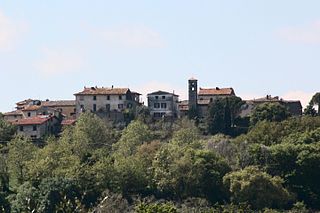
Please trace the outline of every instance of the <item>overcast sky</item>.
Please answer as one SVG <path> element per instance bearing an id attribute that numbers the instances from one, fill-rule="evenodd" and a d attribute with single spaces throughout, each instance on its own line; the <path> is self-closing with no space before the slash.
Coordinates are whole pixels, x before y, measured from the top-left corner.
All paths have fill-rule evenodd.
<path id="1" fill-rule="evenodd" d="M 299 0 L 174 0 L 126 0 L 113 1 L 103 0 L 58 0 L 50 1 L 0 0 L 0 112 L 12 110 L 15 102 L 28 98 L 49 99 L 73 99 L 73 94 L 82 90 L 84 86 L 103 86 L 128 87 L 144 94 L 159 89 L 178 92 L 182 99 L 186 97 L 188 77 L 198 78 L 200 87 L 233 87 L 237 95 L 245 99 L 256 98 L 269 94 L 290 99 L 301 99 L 305 104 L 315 92 L 320 90 L 320 0 L 303 1 Z"/>

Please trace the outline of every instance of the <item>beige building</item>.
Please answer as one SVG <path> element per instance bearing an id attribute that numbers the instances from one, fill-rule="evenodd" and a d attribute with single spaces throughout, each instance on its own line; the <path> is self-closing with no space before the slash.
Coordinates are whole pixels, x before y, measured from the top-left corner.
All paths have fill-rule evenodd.
<path id="1" fill-rule="evenodd" d="M 161 91 L 156 91 L 158 92 L 154 92 L 147 95 L 148 101 L 148 107 L 150 111 L 151 116 L 155 119 L 158 119 L 163 117 L 170 118 L 177 118 L 179 113 L 178 109 L 178 105 L 179 99 L 178 101 L 179 96 L 175 94 L 167 92 Z"/>
<path id="2" fill-rule="evenodd" d="M 17 134 L 21 134 L 21 135 L 29 137 L 32 139 L 39 139 L 46 135 L 53 134 L 57 134 L 59 130 L 60 126 L 58 119 L 54 116 L 48 115 L 38 115 L 33 117 L 25 118 L 19 120 L 13 121 L 11 123 L 17 126 Z"/>
<path id="3" fill-rule="evenodd" d="M 124 117 L 124 110 L 134 110 L 139 104 L 139 98 L 140 94 L 135 92 L 131 92 L 129 88 L 108 88 L 100 87 L 102 88 L 96 87 L 85 87 L 84 90 L 78 93 L 74 94 L 76 97 L 76 118 L 83 112 L 87 111 L 92 112 L 96 114 L 100 117 L 109 120 L 117 122 L 123 121 Z"/>
<path id="4" fill-rule="evenodd" d="M 60 112 L 64 118 L 65 119 L 69 120 L 70 119 L 75 119 L 76 117 L 76 101 L 74 100 L 64 100 L 50 101 L 49 100 L 41 102 L 41 106 L 45 106 L 44 107 L 53 109 Z"/>

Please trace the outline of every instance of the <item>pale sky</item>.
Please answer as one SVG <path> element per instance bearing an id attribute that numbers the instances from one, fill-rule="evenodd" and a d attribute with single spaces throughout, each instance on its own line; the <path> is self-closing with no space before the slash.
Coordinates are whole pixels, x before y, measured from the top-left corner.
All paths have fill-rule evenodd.
<path id="1" fill-rule="evenodd" d="M 73 94 L 82 90 L 84 86 L 103 86 L 128 87 L 143 94 L 157 90 L 175 91 L 183 100 L 187 93 L 187 80 L 191 77 L 198 78 L 200 87 L 233 87 L 237 95 L 245 99 L 256 98 L 269 94 L 290 99 L 301 99 L 304 105 L 316 91 L 320 91 L 320 0 L 200 0 L 196 1 L 192 0 L 124 0 L 120 1 L 96 0 L 91 1 L 73 0 L 36 1 L 32 0 L 0 0 L 0 112 L 11 111 L 14 107 L 15 102 L 29 98 L 57 100 L 58 99 L 74 99 Z"/>

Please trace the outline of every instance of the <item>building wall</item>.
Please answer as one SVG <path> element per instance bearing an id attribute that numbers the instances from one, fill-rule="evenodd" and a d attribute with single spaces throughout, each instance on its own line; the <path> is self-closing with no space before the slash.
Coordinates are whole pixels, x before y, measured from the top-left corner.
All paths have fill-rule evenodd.
<path id="1" fill-rule="evenodd" d="M 47 134 L 48 132 L 48 123 L 46 123 L 39 125 L 35 125 L 37 128 L 36 132 L 35 130 L 34 132 L 33 127 L 34 125 L 23 125 L 23 131 L 20 130 L 20 126 L 18 126 L 18 128 L 17 133 L 25 136 L 30 137 L 33 139 L 38 139 Z"/>
<path id="2" fill-rule="evenodd" d="M 121 112 L 126 109 L 129 108 L 134 108 L 138 105 L 137 104 L 132 96 L 128 95 L 109 95 L 109 101 L 108 99 L 108 95 L 78 95 L 76 97 L 76 115 L 77 117 L 81 114 L 82 110 L 82 106 L 85 111 L 86 111 L 99 113 L 100 115 L 105 113 L 107 117 L 108 115 L 109 117 L 109 112 Z M 96 97 L 96 100 L 94 100 L 94 96 Z M 94 109 L 94 104 L 96 107 L 96 109 Z M 121 96 L 121 99 L 118 97 Z"/>
<path id="3" fill-rule="evenodd" d="M 23 115 L 4 115 L 4 119 L 7 121 L 14 121 L 19 120 L 23 118 Z"/>
<path id="4" fill-rule="evenodd" d="M 176 96 L 172 94 L 158 94 L 156 95 L 148 95 L 148 107 L 152 116 L 155 117 L 162 117 L 162 115 L 164 115 L 168 117 L 177 117 L 179 113 L 178 112 L 178 96 Z"/>
<path id="5" fill-rule="evenodd" d="M 42 124 L 34 125 L 19 125 L 17 129 L 17 133 L 31 138 L 34 139 L 39 139 L 48 134 L 57 134 L 59 130 L 59 122 L 57 119 L 53 118 Z M 33 126 L 35 126 L 37 127 L 36 131 L 33 130 Z M 20 130 L 20 126 L 23 126 L 23 131 Z"/>
<path id="6" fill-rule="evenodd" d="M 53 106 L 55 107 L 51 107 L 53 108 L 60 112 L 67 117 L 64 118 L 66 119 L 75 119 L 76 117 L 76 106 Z"/>

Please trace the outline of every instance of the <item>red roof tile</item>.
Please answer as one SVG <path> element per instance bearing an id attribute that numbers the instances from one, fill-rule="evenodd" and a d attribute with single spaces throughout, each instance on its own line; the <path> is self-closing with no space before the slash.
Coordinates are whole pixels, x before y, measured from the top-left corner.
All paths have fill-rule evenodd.
<path id="1" fill-rule="evenodd" d="M 233 95 L 235 94 L 233 88 L 220 88 L 216 87 L 218 88 L 200 88 L 199 95 Z"/>
<path id="2" fill-rule="evenodd" d="M 27 106 L 23 109 L 21 110 L 24 111 L 36 111 L 40 109 L 41 107 L 42 106 L 34 105 L 30 105 L 32 106 Z"/>
<path id="3" fill-rule="evenodd" d="M 55 101 L 46 101 L 42 102 L 42 105 L 45 106 L 50 107 L 65 106 L 74 106 L 76 105 L 75 100 L 59 100 Z"/>
<path id="4" fill-rule="evenodd" d="M 91 87 L 87 88 L 85 87 L 83 91 L 75 94 L 76 95 L 123 95 L 127 94 L 128 91 L 130 91 L 129 88 L 105 88 Z"/>
<path id="5" fill-rule="evenodd" d="M 16 115 L 22 115 L 22 111 L 20 110 L 15 110 L 15 111 L 4 113 L 5 116 Z"/>
<path id="6" fill-rule="evenodd" d="M 19 125 L 38 125 L 42 124 L 46 122 L 52 118 L 52 116 L 38 116 L 34 117 L 28 118 L 17 120 L 18 121 L 13 121 L 12 124 Z"/>

